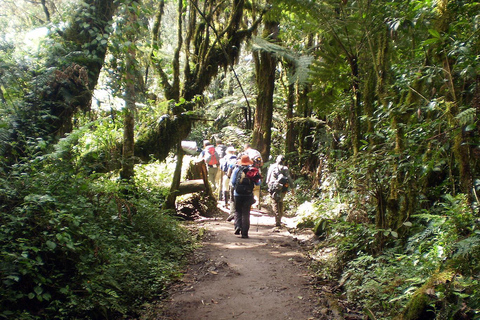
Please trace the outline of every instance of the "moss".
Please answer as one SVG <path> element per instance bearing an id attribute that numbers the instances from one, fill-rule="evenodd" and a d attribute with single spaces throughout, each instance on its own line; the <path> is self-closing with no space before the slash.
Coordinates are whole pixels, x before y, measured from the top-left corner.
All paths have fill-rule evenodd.
<path id="1" fill-rule="evenodd" d="M 452 270 L 436 271 L 430 278 L 423 286 L 416 290 L 412 297 L 408 303 L 401 319 L 406 320 L 414 320 L 419 319 L 426 320 L 435 318 L 435 313 L 431 310 L 429 310 L 429 306 L 434 302 L 437 296 L 429 294 L 429 292 L 434 292 L 437 285 L 444 284 L 451 280 L 455 273 Z"/>
<path id="2" fill-rule="evenodd" d="M 326 236 L 327 232 L 327 230 L 330 221 L 327 219 L 320 219 L 315 225 L 313 229 L 314 232 L 316 236 L 320 237 L 322 236 Z"/>
<path id="3" fill-rule="evenodd" d="M 428 296 L 423 292 L 416 292 L 412 297 L 409 302 L 403 317 L 404 320 L 409 320 L 420 319 L 420 317 L 425 311 L 428 307 L 430 300 Z"/>

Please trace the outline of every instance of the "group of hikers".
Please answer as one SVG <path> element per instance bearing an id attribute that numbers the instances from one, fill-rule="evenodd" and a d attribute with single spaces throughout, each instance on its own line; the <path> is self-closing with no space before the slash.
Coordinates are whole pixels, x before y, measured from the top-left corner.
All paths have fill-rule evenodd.
<path id="1" fill-rule="evenodd" d="M 219 199 L 225 202 L 225 207 L 230 209 L 229 221 L 234 220 L 234 234 L 239 235 L 243 238 L 249 238 L 248 233 L 250 226 L 250 210 L 254 204 L 259 210 L 261 201 L 260 188 L 262 181 L 261 169 L 264 163 L 260 152 L 247 143 L 242 151 L 238 152 L 236 148 L 232 146 L 227 147 L 220 139 L 216 139 L 215 147 L 209 140 L 203 140 L 203 148 L 199 157 L 204 160 L 207 166 L 209 181 Z M 282 227 L 281 221 L 284 211 L 284 206 L 283 202 L 286 192 L 294 185 L 283 155 L 279 155 L 274 163 L 269 167 L 265 182 L 272 198 L 275 217 L 276 227 Z"/>

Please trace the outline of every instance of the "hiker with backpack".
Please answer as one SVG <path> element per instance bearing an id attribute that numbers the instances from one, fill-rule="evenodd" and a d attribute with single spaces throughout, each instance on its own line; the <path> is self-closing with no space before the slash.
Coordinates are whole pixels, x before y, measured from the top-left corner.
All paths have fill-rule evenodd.
<path id="1" fill-rule="evenodd" d="M 268 190 L 272 198 L 274 203 L 273 207 L 275 215 L 276 227 L 282 227 L 281 221 L 284 211 L 284 202 L 283 202 L 285 195 L 289 188 L 293 187 L 293 181 L 290 175 L 288 167 L 284 163 L 286 158 L 282 155 L 280 155 L 276 158 L 276 162 L 270 166 L 267 174 L 266 183 L 268 187 Z"/>
<path id="2" fill-rule="evenodd" d="M 253 166 L 259 169 L 260 175 L 261 173 L 261 168 L 263 165 L 263 159 L 260 152 L 252 147 L 251 144 L 247 143 L 244 146 L 244 150 L 243 154 L 245 154 L 249 156 L 249 157 L 253 162 Z M 257 203 L 255 207 L 260 210 L 261 203 L 261 190 L 260 186 L 255 186 L 253 193 L 257 201 Z"/>
<path id="3" fill-rule="evenodd" d="M 224 173 L 221 169 L 223 164 L 223 158 L 225 157 L 226 153 L 227 146 L 223 144 L 222 140 L 217 138 L 216 140 L 216 144 L 215 151 L 217 152 L 219 161 L 219 170 L 217 170 L 217 173 L 215 179 L 216 180 L 215 184 L 217 185 L 218 189 L 218 200 L 224 200 L 223 184 L 222 184 Z"/>
<path id="4" fill-rule="evenodd" d="M 218 171 L 219 163 L 219 156 L 214 147 L 209 140 L 204 140 L 203 143 L 204 148 L 200 154 L 200 158 L 204 160 L 207 166 L 208 176 L 208 180 L 212 185 L 214 191 L 217 190 L 216 177 Z"/>
<path id="5" fill-rule="evenodd" d="M 248 155 L 242 155 L 240 159 L 237 163 L 237 166 L 232 173 L 231 178 L 231 185 L 234 189 L 235 219 L 234 226 L 235 230 L 234 234 L 239 235 L 240 233 L 242 238 L 248 238 L 248 233 L 250 226 L 250 210 L 252 205 L 255 201 L 253 194 L 254 186 L 261 184 L 261 176 L 258 168 L 254 167 L 253 162 Z"/>
<path id="6" fill-rule="evenodd" d="M 221 166 L 220 168 L 223 173 L 223 185 L 222 183 L 223 191 L 223 198 L 225 202 L 225 207 L 228 208 L 230 204 L 232 210 L 234 197 L 233 196 L 233 188 L 230 188 L 230 178 L 234 169 L 237 165 L 237 161 L 236 150 L 232 145 L 226 149 L 226 154 L 221 161 Z M 226 219 L 230 222 L 231 220 Z M 232 216 L 233 219 L 233 213 Z"/>

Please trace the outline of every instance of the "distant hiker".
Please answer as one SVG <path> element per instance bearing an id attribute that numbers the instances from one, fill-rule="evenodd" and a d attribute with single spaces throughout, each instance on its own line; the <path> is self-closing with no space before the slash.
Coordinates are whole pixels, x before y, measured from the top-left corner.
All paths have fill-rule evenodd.
<path id="1" fill-rule="evenodd" d="M 258 168 L 253 166 L 253 162 L 248 155 L 242 155 L 240 160 L 238 161 L 238 165 L 232 173 L 231 178 L 231 185 L 234 189 L 235 217 L 235 221 L 234 226 L 236 235 L 241 234 L 241 238 L 248 238 L 248 233 L 250 226 L 250 210 L 251 206 L 255 201 L 253 194 L 254 186 L 261 184 L 261 176 Z"/>
<path id="2" fill-rule="evenodd" d="M 216 145 L 215 149 L 217 152 L 220 158 L 221 159 L 225 157 L 226 153 L 227 146 L 222 143 L 224 142 L 220 139 L 216 139 Z"/>
<path id="3" fill-rule="evenodd" d="M 230 178 L 232 173 L 236 166 L 237 162 L 236 150 L 232 145 L 226 149 L 226 154 L 221 161 L 221 166 L 220 168 L 223 173 L 223 185 L 222 183 L 223 191 L 223 198 L 225 202 L 225 207 L 228 208 L 230 203 L 233 207 L 233 199 L 234 201 L 233 192 L 233 188 L 230 188 Z M 233 214 L 232 217 L 233 220 Z M 227 220 L 230 221 L 232 220 Z"/>
<path id="4" fill-rule="evenodd" d="M 261 175 L 261 168 L 263 165 L 263 159 L 260 152 L 257 150 L 252 148 L 250 144 L 246 143 L 244 146 L 244 150 L 243 154 L 245 154 L 249 156 L 249 157 L 253 162 L 253 166 L 259 169 Z M 260 191 L 260 185 L 256 186 L 255 187 L 253 193 L 257 203 L 255 207 L 259 208 L 260 209 L 261 196 Z"/>
<path id="5" fill-rule="evenodd" d="M 200 158 L 204 160 L 207 166 L 208 174 L 208 180 L 212 185 L 214 190 L 217 190 L 216 180 L 216 176 L 218 171 L 219 163 L 219 156 L 214 147 L 209 140 L 204 140 L 203 143 L 204 148 L 200 154 Z"/>
<path id="6" fill-rule="evenodd" d="M 283 216 L 284 210 L 284 202 L 283 202 L 285 195 L 289 188 L 293 187 L 293 181 L 290 175 L 288 167 L 284 163 L 285 159 L 283 155 L 279 155 L 276 159 L 276 163 L 270 165 L 267 176 L 266 181 L 268 188 L 269 193 L 274 201 L 274 207 L 276 226 L 281 228 L 281 220 Z"/>
<path id="7" fill-rule="evenodd" d="M 225 156 L 227 147 L 224 145 L 221 139 L 216 139 L 216 144 L 215 151 L 217 152 L 219 161 L 219 169 L 221 169 L 223 163 L 223 159 Z M 218 198 L 219 200 L 223 200 L 223 188 L 222 181 L 224 174 L 225 173 L 221 170 L 217 170 L 217 173 L 215 179 L 215 184 L 217 185 L 218 189 Z"/>
<path id="8" fill-rule="evenodd" d="M 263 166 L 263 159 L 260 152 L 257 150 L 252 148 L 251 145 L 252 144 L 246 143 L 244 146 L 244 150 L 243 154 L 244 154 L 248 155 L 253 162 L 255 167 L 260 168 Z"/>

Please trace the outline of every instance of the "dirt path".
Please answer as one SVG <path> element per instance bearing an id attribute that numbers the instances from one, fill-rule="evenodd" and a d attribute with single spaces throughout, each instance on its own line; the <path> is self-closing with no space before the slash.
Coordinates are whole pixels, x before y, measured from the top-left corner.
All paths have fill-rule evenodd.
<path id="1" fill-rule="evenodd" d="M 311 277 L 307 269 L 307 261 L 303 254 L 299 243 L 312 234 L 291 235 L 286 228 L 274 229 L 274 218 L 252 210 L 251 221 L 250 238 L 243 239 L 233 233 L 233 223 L 222 220 L 208 220 L 197 222 L 207 230 L 203 246 L 195 254 L 195 258 L 180 284 L 174 289 L 170 299 L 166 305 L 161 319 L 182 320 L 204 319 L 219 320 L 223 319 L 264 320 L 279 320 L 294 319 L 298 320 L 317 319 L 317 298 L 313 293 L 310 283 Z"/>

